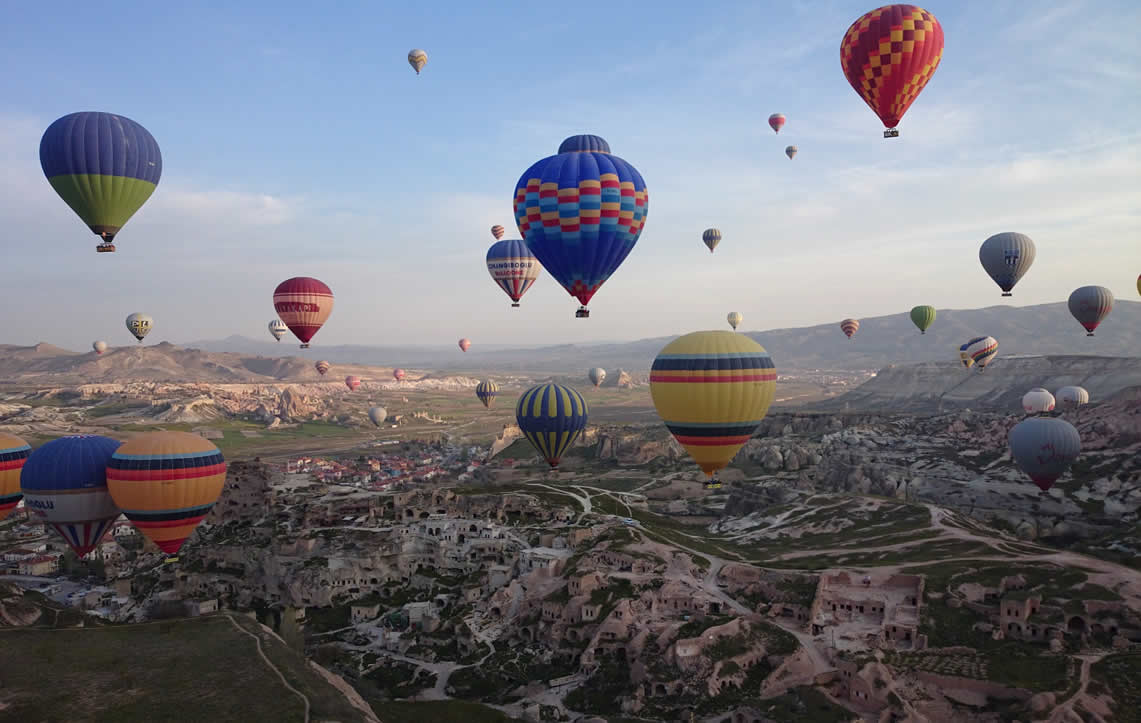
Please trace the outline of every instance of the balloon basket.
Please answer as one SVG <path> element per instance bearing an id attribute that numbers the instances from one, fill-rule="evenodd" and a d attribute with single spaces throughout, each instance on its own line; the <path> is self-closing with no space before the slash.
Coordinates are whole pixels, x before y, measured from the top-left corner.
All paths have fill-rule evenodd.
<path id="1" fill-rule="evenodd" d="M 520 303 L 516 302 L 511 304 L 512 308 L 516 308 L 520 307 Z"/>
<path id="2" fill-rule="evenodd" d="M 98 253 L 106 253 L 115 252 L 116 248 L 114 244 L 106 243 L 102 243 L 97 245 L 96 249 Z"/>
<path id="3" fill-rule="evenodd" d="M 1092 332 L 1088 332 L 1087 335 L 1087 337 L 1093 337 L 1096 335 Z"/>
<path id="4" fill-rule="evenodd" d="M 925 335 L 925 330 L 921 330 L 921 335 Z"/>
<path id="5" fill-rule="evenodd" d="M 311 347 L 310 346 L 308 343 L 302 343 L 304 344 L 300 344 L 299 348 L 303 349 L 307 349 Z"/>
<path id="6" fill-rule="evenodd" d="M 179 559 L 177 555 L 166 557 L 163 563 L 164 565 L 173 563 L 178 562 Z"/>
<path id="7" fill-rule="evenodd" d="M 1012 293 L 1008 292 L 1004 292 L 1002 295 L 1002 297 L 1012 297 Z"/>
<path id="8" fill-rule="evenodd" d="M 590 312 L 584 305 L 576 311 L 575 316 L 577 318 L 589 318 Z"/>
<path id="9" fill-rule="evenodd" d="M 899 131 L 895 128 L 891 128 L 884 130 L 883 135 L 884 138 L 894 138 L 899 137 Z"/>

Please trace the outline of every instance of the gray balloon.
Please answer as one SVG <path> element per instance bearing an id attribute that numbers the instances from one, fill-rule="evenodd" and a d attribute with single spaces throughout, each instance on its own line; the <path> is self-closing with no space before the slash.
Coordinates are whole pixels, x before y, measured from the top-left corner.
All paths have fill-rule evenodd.
<path id="1" fill-rule="evenodd" d="M 1081 442 L 1079 433 L 1071 424 L 1059 418 L 1031 417 L 1017 424 L 1008 435 L 1012 458 L 1042 491 L 1047 491 L 1081 453 Z"/>
<path id="2" fill-rule="evenodd" d="M 383 424 L 387 417 L 387 413 L 385 407 L 375 406 L 368 411 L 369 418 L 378 428 Z"/>
<path id="3" fill-rule="evenodd" d="M 599 387 L 602 384 L 606 377 L 606 372 L 604 369 L 596 367 L 589 370 L 588 375 L 589 379 L 595 387 Z"/>
<path id="4" fill-rule="evenodd" d="M 1094 331 L 1103 319 L 1111 312 L 1114 302 L 1114 296 L 1109 289 L 1099 286 L 1084 286 L 1073 291 L 1068 300 L 1068 305 L 1070 312 L 1074 317 L 1087 331 L 1087 336 L 1094 336 Z"/>
<path id="5" fill-rule="evenodd" d="M 992 236 L 985 240 L 979 250 L 979 259 L 984 269 L 1003 291 L 1002 296 L 1012 296 L 1011 290 L 1029 269 L 1036 258 L 1036 249 L 1032 240 L 1024 234 L 1013 232 L 1003 232 Z"/>

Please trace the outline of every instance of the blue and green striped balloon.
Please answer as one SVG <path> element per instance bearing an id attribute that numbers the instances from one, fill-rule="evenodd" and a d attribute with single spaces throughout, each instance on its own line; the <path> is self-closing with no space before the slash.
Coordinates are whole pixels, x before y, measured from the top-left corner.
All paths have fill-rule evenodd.
<path id="1" fill-rule="evenodd" d="M 54 121 L 45 132 L 40 142 L 40 157 L 42 169 L 51 186 L 93 232 L 107 245 L 153 193 L 161 176 L 162 162 L 160 150 L 153 136 L 140 124 L 123 116 L 100 112 L 80 112 L 67 115 Z"/>
<path id="2" fill-rule="evenodd" d="M 526 438 L 553 469 L 557 469 L 561 457 L 587 425 L 588 407 L 582 395 L 572 388 L 554 383 L 546 383 L 530 388 L 519 398 L 516 409 L 517 423 Z"/>

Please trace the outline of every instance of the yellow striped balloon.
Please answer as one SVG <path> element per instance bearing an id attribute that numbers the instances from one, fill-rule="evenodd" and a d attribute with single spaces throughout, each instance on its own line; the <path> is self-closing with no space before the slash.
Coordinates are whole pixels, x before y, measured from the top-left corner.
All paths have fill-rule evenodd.
<path id="1" fill-rule="evenodd" d="M 185 432 L 163 431 L 141 434 L 124 443 L 113 455 L 107 469 L 107 486 L 115 503 L 138 530 L 169 555 L 175 554 L 217 501 L 225 483 L 226 465 L 221 452 L 214 444 L 200 436 Z"/>
<path id="2" fill-rule="evenodd" d="M 657 411 L 669 430 L 707 475 L 712 475 L 726 467 L 764 419 L 774 398 L 776 375 L 774 363 L 763 347 L 745 335 L 726 331 L 704 331 L 687 334 L 675 340 L 662 349 L 652 364 L 650 379 L 650 391 Z"/>
<path id="3" fill-rule="evenodd" d="M 18 504 L 22 497 L 21 488 L 21 472 L 24 465 L 31 452 L 31 448 L 23 439 L 7 433 L 0 432 L 0 520 L 5 519 Z"/>

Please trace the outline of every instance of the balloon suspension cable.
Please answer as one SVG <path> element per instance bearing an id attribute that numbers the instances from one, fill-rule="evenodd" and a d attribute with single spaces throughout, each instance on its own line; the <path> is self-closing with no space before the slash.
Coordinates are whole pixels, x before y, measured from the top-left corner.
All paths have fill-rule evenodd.
<path id="1" fill-rule="evenodd" d="M 895 128 L 889 128 L 884 130 L 883 135 L 884 138 L 892 138 L 899 137 L 899 131 Z"/>
<path id="2" fill-rule="evenodd" d="M 584 305 L 577 310 L 575 314 L 576 318 L 589 318 L 590 313 L 588 308 Z"/>

